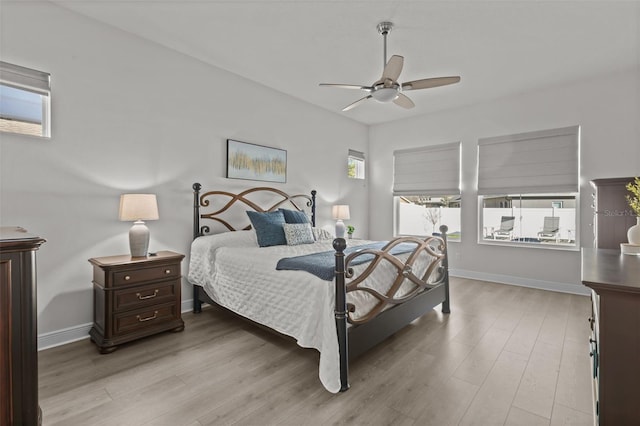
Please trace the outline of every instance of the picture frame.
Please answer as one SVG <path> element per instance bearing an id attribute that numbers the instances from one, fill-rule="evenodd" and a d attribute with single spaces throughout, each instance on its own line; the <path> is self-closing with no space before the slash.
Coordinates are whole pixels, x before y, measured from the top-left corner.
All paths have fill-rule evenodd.
<path id="1" fill-rule="evenodd" d="M 286 150 L 249 143 L 227 138 L 227 166 L 226 177 L 233 179 L 251 180 L 282 183 L 286 183 L 287 157 L 287 152 Z"/>

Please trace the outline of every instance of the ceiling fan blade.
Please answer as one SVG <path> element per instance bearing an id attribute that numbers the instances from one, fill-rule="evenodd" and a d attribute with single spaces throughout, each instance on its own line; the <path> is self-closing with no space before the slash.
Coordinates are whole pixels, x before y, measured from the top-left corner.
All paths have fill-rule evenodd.
<path id="1" fill-rule="evenodd" d="M 406 109 L 410 109 L 414 107 L 415 105 L 413 101 L 405 95 L 401 93 L 400 93 L 397 98 L 393 101 L 395 104 L 400 106 Z"/>
<path id="2" fill-rule="evenodd" d="M 321 83 L 320 86 L 327 87 L 331 87 L 349 89 L 359 89 L 369 91 L 373 90 L 372 89 L 372 88 L 368 86 L 357 85 L 343 84 L 337 84 Z"/>
<path id="3" fill-rule="evenodd" d="M 382 76 L 380 80 L 383 81 L 387 79 L 390 79 L 396 82 L 401 72 L 403 67 L 403 63 L 404 59 L 403 56 L 393 55 L 389 60 L 384 68 Z"/>
<path id="4" fill-rule="evenodd" d="M 365 101 L 373 97 L 371 96 L 373 95 L 369 95 L 365 97 L 358 100 L 354 102 L 342 109 L 343 112 L 348 111 L 352 109 Z"/>
<path id="5" fill-rule="evenodd" d="M 402 84 L 402 90 L 415 90 L 429 88 L 437 87 L 457 83 L 462 79 L 458 76 L 452 76 L 448 77 L 430 78 L 406 82 Z"/>

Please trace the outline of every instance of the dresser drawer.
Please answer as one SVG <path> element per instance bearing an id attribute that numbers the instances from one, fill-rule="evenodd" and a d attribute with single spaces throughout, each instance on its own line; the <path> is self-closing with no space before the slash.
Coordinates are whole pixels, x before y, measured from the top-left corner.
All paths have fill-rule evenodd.
<path id="1" fill-rule="evenodd" d="M 113 297 L 114 311 L 117 312 L 125 310 L 140 309 L 155 305 L 166 303 L 176 302 L 178 295 L 177 289 L 180 284 L 180 280 L 169 280 L 155 283 L 117 290 L 113 291 Z"/>
<path id="2" fill-rule="evenodd" d="M 161 279 L 177 277 L 180 275 L 180 264 L 169 264 L 165 265 L 146 268 L 141 268 L 133 270 L 113 272 L 113 286 L 131 285 L 132 284 Z"/>
<path id="3" fill-rule="evenodd" d="M 165 323 L 173 321 L 179 318 L 179 312 L 176 304 L 155 305 L 145 309 L 116 314 L 114 316 L 114 335 L 120 335 L 148 329 L 152 329 Z"/>

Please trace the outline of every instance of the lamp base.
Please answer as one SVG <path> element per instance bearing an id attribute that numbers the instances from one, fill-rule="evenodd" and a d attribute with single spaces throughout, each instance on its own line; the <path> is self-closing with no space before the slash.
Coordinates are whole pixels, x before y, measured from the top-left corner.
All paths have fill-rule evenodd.
<path id="1" fill-rule="evenodd" d="M 345 225 L 341 219 L 338 219 L 336 223 L 335 228 L 336 238 L 344 238 L 346 230 L 346 226 Z"/>
<path id="2" fill-rule="evenodd" d="M 134 222 L 134 224 L 129 231 L 129 238 L 131 257 L 146 257 L 148 252 L 148 248 L 150 232 L 146 225 L 144 221 L 140 220 Z"/>

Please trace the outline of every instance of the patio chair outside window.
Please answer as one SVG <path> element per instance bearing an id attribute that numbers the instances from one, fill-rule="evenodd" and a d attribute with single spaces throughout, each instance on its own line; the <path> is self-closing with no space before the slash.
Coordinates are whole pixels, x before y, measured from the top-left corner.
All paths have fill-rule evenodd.
<path id="1" fill-rule="evenodd" d="M 515 223 L 515 216 L 502 216 L 501 221 L 500 228 L 493 233 L 493 239 L 498 240 L 511 240 L 514 227 Z"/>
<path id="2" fill-rule="evenodd" d="M 542 231 L 538 232 L 538 238 L 542 241 L 550 241 L 548 240 L 558 241 L 559 237 L 559 223 L 560 217 L 545 217 Z"/>

